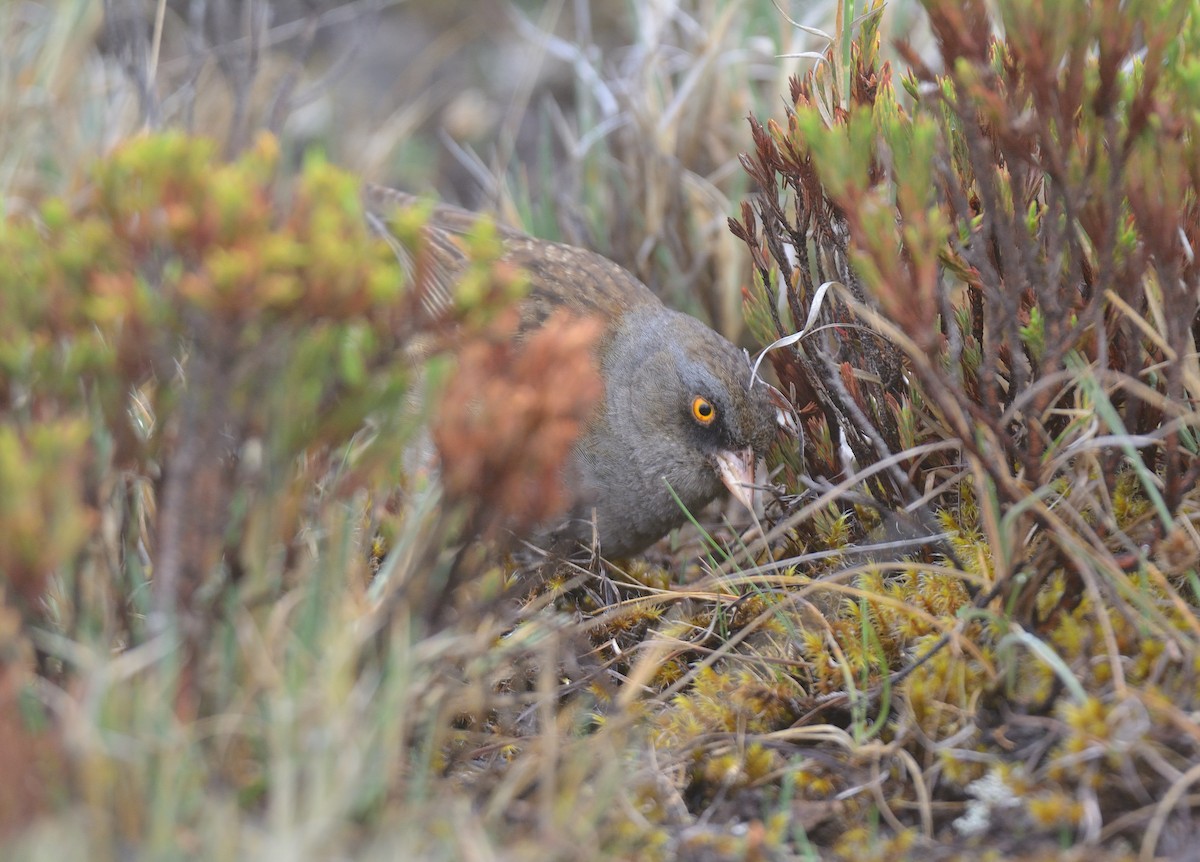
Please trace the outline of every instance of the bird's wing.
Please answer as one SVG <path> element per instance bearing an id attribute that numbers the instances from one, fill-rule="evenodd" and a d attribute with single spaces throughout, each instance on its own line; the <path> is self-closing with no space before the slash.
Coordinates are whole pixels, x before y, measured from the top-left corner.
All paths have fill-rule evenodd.
<path id="1" fill-rule="evenodd" d="M 464 253 L 454 236 L 467 230 L 474 221 L 467 212 L 453 207 L 439 206 L 423 231 L 424 241 L 420 250 L 428 262 L 423 281 L 425 291 L 421 298 L 424 311 L 433 321 L 442 318 L 453 308 L 453 289 L 466 264 Z M 366 217 L 371 228 L 390 245 L 409 282 L 416 278 L 417 261 L 414 255 L 417 251 L 396 238 L 388 226 L 397 210 L 411 208 L 423 203 L 421 198 L 393 189 L 369 184 L 363 187 L 362 195 Z M 456 230 L 434 226 L 443 221 L 457 226 Z"/>
<path id="2" fill-rule="evenodd" d="M 522 306 L 522 330 L 538 328 L 556 309 L 564 308 L 585 315 L 616 319 L 639 305 L 660 305 L 659 300 L 645 285 L 621 267 L 601 255 L 575 247 L 533 238 L 508 226 L 497 224 L 496 230 L 505 248 L 501 259 L 525 271 L 530 281 L 530 291 Z M 481 216 L 443 203 L 435 206 L 424 229 L 425 251 L 430 255 L 432 283 L 425 309 L 433 314 L 451 308 L 453 287 L 468 263 L 459 237 L 471 230 Z M 409 276 L 416 270 L 412 252 L 392 236 L 386 226 L 395 209 L 416 206 L 422 199 L 390 188 L 368 185 L 363 192 L 369 223 L 389 241 Z"/>

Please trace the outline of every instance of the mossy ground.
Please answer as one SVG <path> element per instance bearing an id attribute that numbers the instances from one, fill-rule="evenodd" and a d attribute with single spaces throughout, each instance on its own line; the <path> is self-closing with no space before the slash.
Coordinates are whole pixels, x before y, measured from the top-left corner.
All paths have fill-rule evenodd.
<path id="1" fill-rule="evenodd" d="M 824 44 L 825 59 L 788 85 L 796 29 L 769 3 L 690 4 L 598 22 L 519 19 L 514 29 L 571 63 L 572 98 L 490 123 L 487 98 L 456 104 L 454 129 L 491 129 L 525 167 L 493 172 L 502 206 L 541 234 L 595 246 L 733 335 L 761 344 L 804 331 L 767 355 L 806 432 L 778 440 L 763 523 L 736 531 L 714 510 L 637 561 L 542 562 L 519 538 L 553 501 L 554 446 L 504 457 L 548 415 L 560 432 L 586 412 L 587 387 L 540 386 L 574 334 L 517 350 L 505 337 L 522 276 L 499 266 L 486 223 L 468 239 L 473 265 L 449 317 L 428 319 L 417 211 L 390 224 L 419 262 L 409 280 L 360 213 L 358 178 L 390 151 L 394 173 L 431 170 L 430 140 L 398 113 L 366 147 L 324 132 L 339 169 L 303 150 L 296 128 L 258 136 L 297 92 L 288 70 L 325 85 L 340 5 L 274 30 L 262 54 L 236 54 L 242 17 L 189 21 L 165 3 L 161 66 L 120 60 L 158 44 L 155 28 L 105 31 L 87 2 L 0 9 L 17 76 L 0 78 L 6 216 L 0 236 L 0 674 L 0 840 L 5 858 L 816 859 L 1190 859 L 1200 830 L 1200 562 L 1197 438 L 1197 28 L 1195 3 L 998 3 L 1006 40 L 992 41 L 985 9 L 929 0 L 937 54 L 913 36 L 894 86 L 877 4 Z M 440 483 L 427 455 L 430 423 L 440 444 L 477 465 Z M 166 124 L 222 116 L 209 134 L 133 133 L 134 115 Z M 438 408 L 443 393 L 487 387 L 475 410 Z M 696 215 L 740 211 L 730 225 Z"/>

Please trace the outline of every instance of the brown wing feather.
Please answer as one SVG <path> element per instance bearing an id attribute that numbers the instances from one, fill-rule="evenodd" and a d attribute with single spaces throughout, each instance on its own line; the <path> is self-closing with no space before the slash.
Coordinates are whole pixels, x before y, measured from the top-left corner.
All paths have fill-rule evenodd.
<path id="1" fill-rule="evenodd" d="M 504 244 L 503 259 L 526 272 L 530 280 L 530 291 L 522 307 L 522 329 L 536 328 L 557 309 L 565 307 L 582 315 L 597 315 L 612 320 L 618 319 L 631 309 L 643 305 L 660 305 L 659 300 L 645 285 L 621 267 L 598 254 L 575 247 L 533 238 L 508 226 L 497 224 L 497 231 Z M 444 310 L 450 306 L 454 284 L 466 265 L 465 255 L 457 238 L 470 230 L 480 218 L 478 214 L 444 204 L 437 204 L 426 226 L 427 250 L 433 261 L 434 294 L 429 300 L 435 307 L 427 310 Z M 364 188 L 364 200 L 372 225 L 388 239 L 405 269 L 411 275 L 415 265 L 410 252 L 387 232 L 387 219 L 396 208 L 418 205 L 422 199 L 393 189 L 369 185 Z"/>

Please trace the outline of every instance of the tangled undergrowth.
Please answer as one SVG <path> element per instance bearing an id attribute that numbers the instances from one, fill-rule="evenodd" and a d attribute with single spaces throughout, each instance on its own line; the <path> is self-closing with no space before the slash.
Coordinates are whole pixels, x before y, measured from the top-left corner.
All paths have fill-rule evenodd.
<path id="1" fill-rule="evenodd" d="M 396 214 L 388 228 L 416 261 L 410 280 L 362 213 L 357 181 L 315 159 L 290 179 L 269 136 L 228 162 L 207 141 L 169 133 L 131 139 L 79 179 L 71 196 L 12 207 L 0 237 L 0 763 L 13 778 L 0 793 L 0 836 L 8 858 L 272 857 L 606 859 L 1188 858 L 1200 829 L 1200 443 L 1197 439 L 1200 176 L 1195 2 L 1002 2 L 995 22 L 981 3 L 926 0 L 941 66 L 908 50 L 899 80 L 879 55 L 879 2 L 789 92 L 782 118 L 753 120 L 744 167 L 757 190 L 730 226 L 754 260 L 745 320 L 805 424 L 804 444 L 782 439 L 770 459 L 775 490 L 761 534 L 717 528 L 633 562 L 536 565 L 516 538 L 560 505 L 555 470 L 595 384 L 569 361 L 595 334 L 572 328 L 514 347 L 507 312 L 524 279 L 502 265 L 486 220 L 465 240 L 471 261 L 451 311 L 431 316 L 419 211 Z M 430 426 L 450 469 L 438 481 L 424 430 Z"/>

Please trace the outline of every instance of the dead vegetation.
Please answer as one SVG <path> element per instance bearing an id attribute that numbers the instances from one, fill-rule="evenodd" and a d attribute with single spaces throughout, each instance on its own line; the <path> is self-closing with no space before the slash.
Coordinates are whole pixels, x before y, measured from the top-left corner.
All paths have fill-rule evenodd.
<path id="1" fill-rule="evenodd" d="M 819 61 L 785 85 L 788 63 L 755 46 L 768 25 L 798 34 L 771 4 L 662 4 L 595 34 L 587 3 L 534 18 L 504 7 L 521 38 L 571 67 L 570 99 L 533 86 L 481 128 L 506 144 L 470 164 L 492 200 L 542 233 L 604 250 L 670 297 L 702 283 L 686 300 L 732 333 L 732 297 L 743 297 L 746 329 L 802 412 L 804 451 L 778 447 L 766 538 L 687 533 L 642 560 L 590 569 L 563 564 L 529 575 L 519 537 L 558 506 L 555 468 L 595 390 L 577 360 L 594 333 L 567 327 L 517 348 L 504 335 L 521 276 L 499 265 L 485 224 L 466 243 L 470 263 L 453 307 L 431 319 L 420 266 L 408 280 L 362 216 L 357 179 L 302 151 L 313 130 L 288 123 L 340 75 L 332 31 L 360 19 L 387 27 L 389 3 L 345 3 L 268 22 L 257 4 L 108 4 L 101 19 L 85 3 L 4 7 L 4 39 L 24 65 L 0 81 L 6 215 L 0 245 L 0 762 L 14 778 L 0 797 L 5 858 L 338 856 L 427 859 L 1190 858 L 1200 815 L 1200 629 L 1197 308 L 1197 11 L 1193 2 L 1000 2 L 996 21 L 981 4 L 926 1 L 937 52 L 904 46 L 886 63 L 879 3 L 839 19 Z M 399 110 L 362 157 L 405 174 L 421 124 Z M 428 430 L 455 458 L 439 481 L 425 456 Z M 420 260 L 420 212 L 391 225 Z M 130 135 L 138 123 L 211 132 L 219 141 L 168 131 Z M 711 228 L 744 199 L 727 235 Z"/>

